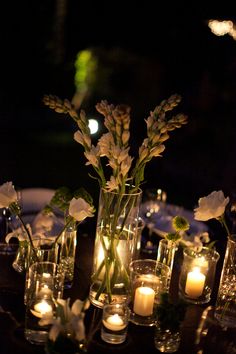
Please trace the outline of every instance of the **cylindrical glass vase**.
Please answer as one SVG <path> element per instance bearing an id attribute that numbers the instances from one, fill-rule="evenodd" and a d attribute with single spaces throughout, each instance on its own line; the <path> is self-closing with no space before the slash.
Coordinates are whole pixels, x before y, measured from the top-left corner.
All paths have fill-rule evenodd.
<path id="1" fill-rule="evenodd" d="M 134 256 L 137 244 L 136 240 L 138 228 L 138 219 L 141 191 L 122 193 L 109 192 L 102 189 L 100 194 L 96 234 L 94 250 L 92 282 L 89 297 L 93 305 L 102 308 L 105 302 L 109 303 L 113 301 L 119 302 L 123 302 L 128 299 L 130 291 L 130 284 L 128 272 L 130 263 Z"/>
<path id="2" fill-rule="evenodd" d="M 226 250 L 221 276 L 216 303 L 215 316 L 218 321 L 222 327 L 232 328 L 236 328 L 236 234 L 232 234 L 230 238 L 228 238 Z"/>
<path id="3" fill-rule="evenodd" d="M 202 304 L 207 303 L 211 300 L 211 295 L 214 283 L 216 265 L 219 259 L 219 253 L 212 249 L 205 247 L 203 247 L 201 251 L 197 252 L 194 248 L 186 247 L 183 252 L 184 257 L 180 275 L 179 284 L 179 295 L 187 302 L 195 304 Z"/>
<path id="4" fill-rule="evenodd" d="M 77 241 L 77 232 L 76 227 L 74 223 L 72 223 L 72 224 L 68 226 L 64 232 L 63 232 L 59 241 L 60 245 L 59 260 L 59 268 L 63 270 L 65 273 L 65 282 L 64 286 L 65 288 L 69 288 L 72 286 L 73 282 L 74 274 L 75 256 Z"/>

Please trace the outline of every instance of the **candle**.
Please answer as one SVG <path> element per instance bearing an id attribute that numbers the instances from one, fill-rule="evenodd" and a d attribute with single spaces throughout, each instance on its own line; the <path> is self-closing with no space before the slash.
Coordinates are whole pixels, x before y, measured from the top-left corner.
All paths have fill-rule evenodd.
<path id="1" fill-rule="evenodd" d="M 148 316 L 152 315 L 153 311 L 154 302 L 155 296 L 155 292 L 152 288 L 144 286 L 143 286 L 136 288 L 134 299 L 134 304 L 133 311 L 137 314 L 141 316 Z"/>
<path id="2" fill-rule="evenodd" d="M 185 291 L 188 296 L 192 298 L 196 298 L 202 295 L 203 289 L 204 289 L 205 281 L 206 278 L 204 274 L 201 273 L 199 268 L 198 267 L 194 267 L 192 271 L 187 274 L 187 278 L 186 282 Z"/>
<path id="3" fill-rule="evenodd" d="M 45 278 L 51 278 L 51 274 L 49 273 L 42 272 L 44 273 L 41 275 Z"/>
<path id="4" fill-rule="evenodd" d="M 37 317 L 41 319 L 44 314 L 48 314 L 52 312 L 52 307 L 47 301 L 43 300 L 34 305 L 34 310 L 31 309 L 32 314 Z"/>
<path id="5" fill-rule="evenodd" d="M 118 331 L 123 330 L 126 326 L 126 325 L 123 320 L 118 314 L 115 314 L 108 317 L 104 320 L 103 321 L 104 326 L 108 329 L 114 331 Z"/>

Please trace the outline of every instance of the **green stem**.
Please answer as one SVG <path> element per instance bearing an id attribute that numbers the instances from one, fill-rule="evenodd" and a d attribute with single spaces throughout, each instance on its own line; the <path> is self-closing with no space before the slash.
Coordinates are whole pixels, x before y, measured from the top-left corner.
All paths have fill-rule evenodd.
<path id="1" fill-rule="evenodd" d="M 29 231 L 23 220 L 19 214 L 17 215 L 23 227 L 26 232 L 28 238 L 30 242 L 32 248 L 34 248 L 31 236 Z"/>
<path id="2" fill-rule="evenodd" d="M 231 238 L 231 234 L 225 220 L 225 218 L 223 214 L 219 219 L 223 226 L 225 227 L 227 234 L 228 237 Z"/>
<path id="3" fill-rule="evenodd" d="M 60 237 L 70 224 L 72 221 L 72 220 L 70 217 L 69 219 L 62 229 L 60 233 L 58 235 L 55 240 L 55 244 L 56 244 Z"/>

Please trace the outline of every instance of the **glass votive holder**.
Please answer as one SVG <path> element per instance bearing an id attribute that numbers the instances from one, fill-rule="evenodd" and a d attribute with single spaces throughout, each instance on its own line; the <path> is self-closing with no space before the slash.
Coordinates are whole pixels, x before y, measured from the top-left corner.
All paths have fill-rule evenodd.
<path id="1" fill-rule="evenodd" d="M 140 325 L 147 326 L 151 326 L 155 325 L 156 317 L 156 307 L 160 301 L 160 295 L 164 292 L 168 292 L 168 283 L 170 268 L 167 266 L 155 260 L 149 259 L 138 259 L 140 260 L 135 260 L 130 263 L 130 278 L 131 284 L 130 321 L 135 324 Z"/>
<path id="2" fill-rule="evenodd" d="M 102 319 L 101 338 L 106 342 L 112 344 L 120 344 L 124 342 L 126 338 L 127 334 L 129 318 L 130 311 L 126 303 L 114 303 L 110 304 L 104 304 L 103 308 Z"/>
<path id="3" fill-rule="evenodd" d="M 212 249 L 205 247 L 203 247 L 201 251 L 198 251 L 193 248 L 186 247 L 183 252 L 184 257 L 179 280 L 179 294 L 181 298 L 187 302 L 194 304 L 202 304 L 210 302 L 214 282 L 216 266 L 220 256 L 219 253 Z"/>
<path id="4" fill-rule="evenodd" d="M 44 314 L 53 315 L 55 308 L 55 299 L 62 298 L 64 282 L 64 273 L 58 271 L 58 265 L 51 262 L 39 262 L 31 265 L 29 269 L 29 287 L 26 291 L 26 302 L 25 325 L 25 338 L 30 342 L 34 344 L 43 344 L 47 341 L 49 326 L 42 326 L 38 323 Z"/>
<path id="5" fill-rule="evenodd" d="M 30 289 L 31 282 L 31 278 L 34 273 L 34 267 L 33 269 L 33 273 L 31 270 L 31 275 L 30 277 L 30 272 L 29 270 L 31 265 L 35 263 L 42 262 L 46 262 L 55 263 L 55 265 L 58 261 L 58 253 L 59 247 L 57 243 L 55 245 L 55 242 L 50 239 L 34 238 L 33 241 L 33 247 L 29 244 L 28 250 L 27 261 L 27 266 L 25 279 L 25 283 L 24 304 L 26 305 L 28 293 L 28 289 Z"/>

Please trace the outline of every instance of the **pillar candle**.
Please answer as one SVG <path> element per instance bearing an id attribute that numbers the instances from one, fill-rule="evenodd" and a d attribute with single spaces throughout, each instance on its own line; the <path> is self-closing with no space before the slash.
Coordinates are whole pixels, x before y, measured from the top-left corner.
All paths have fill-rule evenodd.
<path id="1" fill-rule="evenodd" d="M 155 296 L 155 292 L 152 288 L 143 286 L 136 288 L 134 299 L 134 304 L 133 311 L 137 314 L 141 316 L 148 316 L 152 315 L 153 311 L 154 302 Z"/>
<path id="2" fill-rule="evenodd" d="M 199 268 L 197 267 L 195 267 L 192 271 L 187 274 L 186 284 L 185 289 L 186 294 L 190 297 L 192 298 L 196 298 L 202 295 L 203 289 L 204 291 L 205 279 L 206 279 L 205 275 L 201 273 Z"/>

